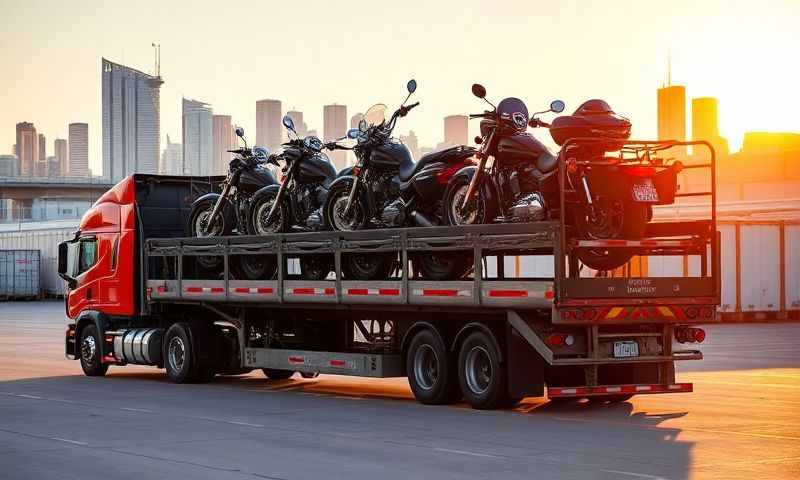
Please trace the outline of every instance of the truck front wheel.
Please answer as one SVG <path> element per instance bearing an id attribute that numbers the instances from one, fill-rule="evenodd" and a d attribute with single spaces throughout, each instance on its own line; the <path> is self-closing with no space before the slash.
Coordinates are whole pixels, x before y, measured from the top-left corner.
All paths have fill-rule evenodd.
<path id="1" fill-rule="evenodd" d="M 263 368 L 262 371 L 265 376 L 269 379 L 274 380 L 283 380 L 291 378 L 295 372 L 291 370 L 276 369 L 268 368 Z"/>
<path id="2" fill-rule="evenodd" d="M 108 364 L 102 363 L 101 356 L 101 340 L 96 325 L 92 324 L 82 328 L 80 339 L 80 360 L 82 368 L 86 376 L 104 376 L 108 369 Z"/>

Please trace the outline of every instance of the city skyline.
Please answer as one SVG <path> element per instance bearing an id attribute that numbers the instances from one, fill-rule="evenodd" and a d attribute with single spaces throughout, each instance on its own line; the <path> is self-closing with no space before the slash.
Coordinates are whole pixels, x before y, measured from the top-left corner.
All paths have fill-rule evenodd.
<path id="1" fill-rule="evenodd" d="M 14 142 L 12 129 L 17 121 L 29 118 L 48 138 L 65 137 L 67 123 L 81 121 L 91 125 L 90 161 L 93 171 L 101 171 L 102 143 L 100 82 L 96 67 L 101 56 L 154 73 L 152 42 L 162 43 L 162 75 L 168 82 L 161 88 L 161 143 L 167 134 L 181 138 L 181 96 L 204 98 L 232 117 L 249 132 L 255 133 L 255 100 L 275 97 L 306 115 L 306 123 L 321 132 L 323 105 L 337 102 L 359 112 L 380 101 L 395 109 L 404 95 L 404 83 L 413 76 L 421 85 L 414 97 L 422 103 L 398 128 L 415 130 L 422 146 L 439 143 L 443 115 L 481 112 L 484 105 L 468 92 L 472 82 L 484 83 L 494 103 L 504 96 L 520 96 L 532 112 L 546 107 L 554 97 L 566 101 L 568 113 L 588 98 L 602 98 L 633 121 L 635 137 L 656 137 L 654 89 L 666 79 L 667 50 L 672 50 L 672 82 L 687 85 L 689 97 L 714 96 L 719 99 L 720 132 L 737 152 L 747 131 L 798 131 L 793 112 L 800 109 L 800 99 L 793 93 L 800 66 L 787 61 L 800 47 L 794 24 L 796 9 L 786 2 L 770 1 L 751 5 L 714 0 L 701 3 L 675 0 L 666 11 L 646 2 L 596 5 L 521 3 L 498 9 L 484 9 L 477 3 L 444 1 L 433 5 L 418 3 L 379 6 L 357 2 L 346 11 L 329 4 L 311 2 L 303 24 L 303 43 L 287 42 L 296 38 L 292 9 L 289 5 L 233 5 L 220 10 L 214 2 L 199 1 L 175 7 L 147 1 L 134 5 L 88 2 L 67 6 L 58 2 L 4 5 L 8 25 L 0 35 L 0 49 L 15 74 L 0 80 L 4 108 L 0 115 L 0 142 L 4 154 Z M 471 41 L 460 33 L 482 28 L 497 28 L 510 33 L 520 47 L 510 50 L 504 34 Z M 566 24 L 589 35 L 602 35 L 604 41 L 593 44 L 563 35 Z M 379 50 L 358 40 L 366 35 L 384 39 L 402 35 L 404 42 L 389 42 Z M 319 83 L 320 72 L 339 71 L 336 81 Z M 52 85 L 55 77 L 66 96 L 55 102 Z M 553 39 L 554 46 L 528 41 L 530 37 Z M 236 31 L 236 35 L 207 35 L 211 23 L 217 32 Z M 655 31 L 647 25 L 657 12 L 660 28 Z M 329 25 L 339 26 L 335 42 L 326 31 Z M 130 26 L 120 35 L 117 26 L 120 17 Z M 421 21 L 407 13 L 425 7 Z M 41 22 L 42 10 L 60 22 Z M 184 22 L 187 11 L 203 22 Z M 367 51 L 349 56 L 354 44 Z M 540 22 L 535 18 L 556 18 L 564 21 Z M 402 19 L 386 25 L 385 18 Z M 627 26 L 608 29 L 609 23 Z M 365 54 L 371 62 L 357 61 Z M 279 73 L 291 66 L 291 74 Z M 469 123 L 473 135 L 476 122 Z"/>

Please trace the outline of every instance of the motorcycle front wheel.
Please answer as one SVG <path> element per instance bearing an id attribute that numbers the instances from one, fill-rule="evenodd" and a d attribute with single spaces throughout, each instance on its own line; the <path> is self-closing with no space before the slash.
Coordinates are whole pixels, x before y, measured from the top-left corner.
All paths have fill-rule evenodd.
<path id="1" fill-rule="evenodd" d="M 357 194 L 354 199 L 349 212 L 345 215 L 346 206 L 349 198 L 350 191 L 349 187 L 336 188 L 329 193 L 323 210 L 323 214 L 326 225 L 331 229 L 337 231 L 353 231 L 363 229 L 367 223 L 367 206 L 362 196 Z"/>
<path id="2" fill-rule="evenodd" d="M 216 201 L 210 199 L 193 205 L 190 215 L 189 226 L 190 234 L 195 237 L 210 237 L 230 235 L 233 230 L 233 219 L 225 205 L 220 206 L 222 207 L 218 213 L 213 226 L 209 229 L 210 220 Z M 221 268 L 223 263 L 222 257 L 214 256 L 198 256 L 196 259 L 198 265 L 203 269 L 207 271 L 215 271 Z"/>
<path id="3" fill-rule="evenodd" d="M 253 201 L 250 207 L 250 211 L 248 229 L 251 234 L 258 235 L 269 235 L 285 231 L 287 224 L 287 213 L 285 205 L 279 205 L 270 221 L 267 221 L 271 210 L 277 198 L 277 192 L 270 191 L 257 196 Z"/>
<path id="4" fill-rule="evenodd" d="M 456 226 L 463 225 L 486 224 L 491 223 L 495 215 L 492 203 L 487 199 L 483 188 L 479 188 L 474 192 L 473 197 L 465 207 L 461 207 L 469 187 L 470 182 L 470 178 L 465 177 L 453 178 L 452 184 L 448 185 L 445 193 L 443 207 L 447 224 Z"/>
<path id="5" fill-rule="evenodd" d="M 574 216 L 575 227 L 580 238 L 593 240 L 614 239 L 627 239 L 636 240 L 643 237 L 649 217 L 649 209 L 647 204 L 637 203 L 610 198 L 598 198 L 595 202 L 595 214 L 591 216 L 587 208 L 580 208 L 575 211 Z M 626 264 L 631 258 L 633 254 L 623 248 L 599 249 L 584 249 L 578 250 L 577 255 L 580 261 L 589 268 L 601 271 L 613 270 Z"/>

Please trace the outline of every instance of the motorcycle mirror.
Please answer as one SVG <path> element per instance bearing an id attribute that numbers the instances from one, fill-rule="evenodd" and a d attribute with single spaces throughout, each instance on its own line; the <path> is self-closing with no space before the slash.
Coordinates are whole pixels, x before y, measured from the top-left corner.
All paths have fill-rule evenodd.
<path id="1" fill-rule="evenodd" d="M 357 139 L 360 134 L 360 128 L 356 129 L 356 128 L 352 129 L 349 129 L 347 132 L 346 137 L 350 139 Z"/>
<path id="2" fill-rule="evenodd" d="M 243 138 L 244 138 L 244 130 L 242 127 L 238 126 L 235 129 L 235 133 L 238 137 Z"/>
<path id="3" fill-rule="evenodd" d="M 368 128 L 368 127 L 367 123 L 365 119 L 361 119 L 359 122 L 358 129 L 360 132 L 366 132 Z"/>
<path id="4" fill-rule="evenodd" d="M 550 105 L 550 109 L 552 112 L 559 113 L 563 112 L 565 108 L 565 104 L 563 101 L 559 100 L 554 100 Z"/>
<path id="5" fill-rule="evenodd" d="M 487 93 L 485 87 L 479 84 L 473 84 L 471 90 L 474 96 L 479 97 L 477 98 L 485 99 Z"/>
<path id="6" fill-rule="evenodd" d="M 296 134 L 295 127 L 293 121 L 291 117 L 287 115 L 285 115 L 282 120 L 282 124 L 289 130 Z"/>
<path id="7" fill-rule="evenodd" d="M 417 83 L 415 79 L 412 79 L 408 81 L 407 86 L 407 90 L 409 94 L 413 93 L 416 91 L 417 87 Z"/>

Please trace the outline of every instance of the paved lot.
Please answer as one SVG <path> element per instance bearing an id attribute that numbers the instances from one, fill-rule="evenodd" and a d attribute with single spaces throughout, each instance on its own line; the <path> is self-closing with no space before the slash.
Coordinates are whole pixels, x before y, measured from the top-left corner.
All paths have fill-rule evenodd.
<path id="1" fill-rule="evenodd" d="M 78 363 L 63 358 L 63 304 L 56 302 L 38 303 L 0 303 L 0 478 L 108 478 L 309 479 L 322 478 L 437 479 L 460 478 L 691 479 L 800 478 L 800 325 L 735 325 L 708 327 L 704 362 L 685 362 L 679 369 L 679 380 L 696 382 L 694 394 L 641 396 L 621 405 L 550 404 L 541 399 L 528 399 L 514 411 L 479 412 L 462 405 L 430 408 L 413 402 L 405 379 L 368 380 L 326 375 L 314 380 L 267 381 L 259 374 L 219 379 L 209 385 L 173 385 L 159 369 L 140 367 L 112 368 L 106 378 L 83 377 Z"/>

